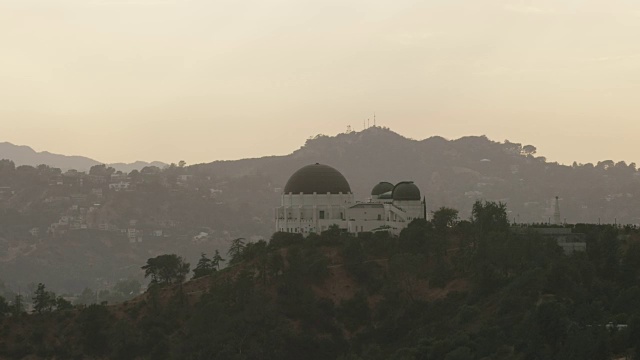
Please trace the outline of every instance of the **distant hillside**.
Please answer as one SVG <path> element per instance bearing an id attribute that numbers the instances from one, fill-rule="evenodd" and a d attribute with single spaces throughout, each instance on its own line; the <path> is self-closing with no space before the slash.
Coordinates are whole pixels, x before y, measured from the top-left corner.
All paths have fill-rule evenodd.
<path id="1" fill-rule="evenodd" d="M 415 140 L 404 137 L 386 128 L 373 127 L 360 132 L 343 133 L 335 136 L 318 135 L 292 154 L 234 161 L 220 161 L 193 166 L 198 171 L 218 176 L 237 177 L 259 175 L 271 180 L 274 187 L 283 187 L 291 174 L 302 166 L 317 162 L 333 166 L 344 174 L 358 200 L 365 200 L 374 186 L 381 181 L 397 182 L 404 180 L 414 180 L 425 196 L 430 210 L 445 206 L 461 209 L 463 216 L 469 216 L 468 210 L 477 198 L 504 202 L 508 204 L 510 220 L 520 222 L 548 222 L 553 213 L 553 199 L 559 195 L 562 216 L 568 222 L 640 223 L 640 176 L 634 163 L 629 164 L 608 160 L 592 164 L 574 164 L 570 166 L 549 162 L 543 157 L 535 156 L 536 148 L 531 145 L 493 141 L 484 136 L 471 136 L 449 141 L 441 137 L 432 137 L 422 140 Z M 276 204 L 264 204 L 272 208 Z"/>
<path id="2" fill-rule="evenodd" d="M 41 152 L 37 152 L 28 146 L 21 145 L 17 145 L 7 142 L 2 142 L 0 145 L 0 159 L 8 159 L 13 161 L 17 166 L 24 165 L 36 166 L 42 164 L 44 164 L 64 170 L 73 169 L 80 171 L 88 171 L 91 166 L 102 164 L 102 162 L 83 156 L 70 156 L 58 154 L 54 154 L 46 151 Z M 150 163 L 142 161 L 138 161 L 130 164 L 123 163 L 107 164 L 119 171 L 128 172 L 135 170 L 139 170 L 146 166 L 154 166 L 163 167 L 168 164 L 155 161 Z"/>
<path id="3" fill-rule="evenodd" d="M 0 280 L 15 290 L 42 281 L 58 292 L 79 292 L 86 286 L 95 288 L 104 281 L 115 282 L 120 278 L 140 276 L 139 262 L 146 257 L 163 253 L 175 253 L 195 263 L 202 251 L 210 255 L 216 249 L 225 254 L 231 239 L 242 237 L 253 241 L 270 236 L 274 229 L 273 208 L 279 205 L 282 189 L 293 172 L 305 165 L 317 162 L 329 164 L 343 173 L 349 182 L 357 200 L 366 200 L 372 188 L 380 181 L 414 180 L 426 198 L 429 213 L 443 206 L 459 210 L 461 219 L 468 219 L 474 202 L 478 199 L 506 202 L 509 222 L 525 223 L 550 221 L 553 217 L 553 198 L 560 196 L 561 217 L 569 223 L 640 224 L 640 177 L 635 165 L 612 161 L 568 166 L 551 163 L 536 155 L 534 146 L 492 141 L 482 135 L 454 140 L 435 137 L 422 140 L 409 139 L 384 128 L 374 127 L 364 131 L 312 138 L 292 154 L 234 161 L 220 161 L 186 167 L 170 166 L 162 169 L 152 168 L 127 174 L 82 174 L 49 168 L 16 167 L 0 161 Z"/>

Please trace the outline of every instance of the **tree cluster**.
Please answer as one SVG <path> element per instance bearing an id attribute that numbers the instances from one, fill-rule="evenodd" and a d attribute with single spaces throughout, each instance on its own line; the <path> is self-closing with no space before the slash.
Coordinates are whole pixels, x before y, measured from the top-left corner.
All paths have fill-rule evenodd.
<path id="1" fill-rule="evenodd" d="M 158 286 L 151 286 L 142 302 L 123 308 L 126 315 L 116 320 L 105 306 L 93 306 L 83 310 L 77 321 L 82 330 L 80 343 L 69 349 L 41 349 L 42 353 L 129 359 L 141 358 L 242 359 L 265 358 L 294 359 L 465 359 L 490 360 L 513 359 L 583 359 L 640 358 L 640 231 L 631 227 L 579 224 L 572 229 L 585 235 L 589 251 L 566 256 L 555 242 L 532 232 L 513 232 L 507 220 L 506 205 L 492 202 L 476 202 L 470 220 L 460 220 L 455 209 L 442 208 L 433 213 L 432 220 L 416 219 L 396 238 L 384 232 L 364 233 L 355 236 L 333 229 L 318 235 L 275 233 L 270 240 L 252 243 L 238 238 L 229 254 L 233 266 L 218 270 L 204 253 L 194 274 L 213 274 L 197 283 L 211 282 L 208 290 L 195 301 L 187 302 L 179 284 L 184 280 L 184 260 L 174 254 L 150 258 L 145 267 L 154 284 L 165 285 L 163 301 L 157 301 Z M 32 342 L 23 339 L 0 351 L 0 357 L 17 358 L 25 355 L 19 346 Z"/>

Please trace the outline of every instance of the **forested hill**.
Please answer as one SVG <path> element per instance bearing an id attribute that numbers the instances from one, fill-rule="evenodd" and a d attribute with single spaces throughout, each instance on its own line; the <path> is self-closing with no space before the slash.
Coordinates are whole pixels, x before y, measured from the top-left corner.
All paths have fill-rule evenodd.
<path id="1" fill-rule="evenodd" d="M 417 219 L 396 238 L 384 233 L 365 233 L 356 238 L 335 228 L 303 239 L 300 234 L 275 233 L 269 242 L 246 243 L 237 238 L 230 249 L 230 266 L 218 271 L 217 260 L 203 257 L 194 268 L 192 280 L 182 283 L 190 269 L 179 256 L 167 254 L 148 259 L 144 269 L 153 282 L 145 294 L 121 305 L 94 305 L 71 308 L 69 304 L 53 302 L 41 286 L 34 296 L 34 314 L 26 314 L 23 309 L 0 298 L 0 359 L 269 359 L 414 360 L 423 359 L 468 360 L 536 359 L 581 360 L 637 359 L 640 354 L 640 287 L 640 234 L 636 228 L 607 225 L 576 225 L 573 230 L 584 234 L 588 250 L 567 257 L 553 239 L 544 239 L 534 231 L 512 232 L 503 206 L 493 203 L 475 203 L 472 221 L 459 221 L 451 208 L 437 211 L 432 221 Z"/>
<path id="2" fill-rule="evenodd" d="M 17 166 L 24 165 L 36 166 L 42 164 L 57 168 L 64 170 L 74 169 L 80 171 L 88 171 L 92 166 L 102 164 L 98 161 L 84 156 L 71 156 L 46 152 L 48 151 L 37 152 L 28 146 L 21 145 L 17 145 L 7 142 L 0 142 L 0 159 L 7 159 L 13 161 Z M 155 161 L 150 163 L 142 161 L 137 161 L 133 163 L 120 163 L 108 164 L 119 171 L 128 172 L 135 170 L 139 170 L 146 166 L 157 166 L 162 167 L 168 165 L 164 163 Z"/>
<path id="3" fill-rule="evenodd" d="M 553 213 L 553 199 L 559 195 L 562 214 L 567 222 L 638 223 L 640 218 L 640 174 L 634 165 L 609 160 L 591 164 L 575 164 L 568 166 L 547 162 L 545 158 L 536 156 L 536 148 L 531 145 L 493 141 L 484 136 L 473 136 L 452 140 L 436 137 L 420 140 L 408 139 L 386 128 L 372 127 L 360 132 L 345 133 L 334 136 L 320 135 L 308 140 L 300 149 L 289 155 L 230 161 L 220 161 L 195 166 L 200 171 L 232 177 L 259 175 L 271 180 L 274 186 L 283 187 L 290 175 L 301 166 L 317 162 L 333 166 L 344 174 L 356 195 L 356 199 L 364 200 L 378 181 L 414 180 L 428 200 L 429 211 L 444 206 L 468 210 L 476 199 L 499 200 L 508 204 L 510 220 L 521 222 L 547 222 Z"/>
<path id="4" fill-rule="evenodd" d="M 175 253 L 194 262 L 202 251 L 210 254 L 217 249 L 225 254 L 231 239 L 242 237 L 255 241 L 269 236 L 274 229 L 273 210 L 279 203 L 282 189 L 290 175 L 304 165 L 319 162 L 334 166 L 346 176 L 358 200 L 364 200 L 378 181 L 414 180 L 425 195 L 429 212 L 444 206 L 459 209 L 461 218 L 469 218 L 472 203 L 479 198 L 507 203 L 509 222 L 547 222 L 552 216 L 553 198 L 559 195 L 562 217 L 569 223 L 637 223 L 640 216 L 640 178 L 634 164 L 606 161 L 595 164 L 565 166 L 547 162 L 536 155 L 534 146 L 492 141 L 484 137 L 467 137 L 451 141 L 436 137 L 418 141 L 405 138 L 385 128 L 375 127 L 363 131 L 327 136 L 316 136 L 290 155 L 186 166 L 183 162 L 165 167 L 147 166 L 139 171 L 121 172 L 104 165 L 93 165 L 88 172 L 64 170 L 55 167 L 19 165 L 0 157 L 0 278 L 13 292 L 45 281 L 55 292 L 77 294 L 87 287 L 113 286 L 120 278 L 138 278 L 140 274 L 138 263 L 153 254 Z"/>

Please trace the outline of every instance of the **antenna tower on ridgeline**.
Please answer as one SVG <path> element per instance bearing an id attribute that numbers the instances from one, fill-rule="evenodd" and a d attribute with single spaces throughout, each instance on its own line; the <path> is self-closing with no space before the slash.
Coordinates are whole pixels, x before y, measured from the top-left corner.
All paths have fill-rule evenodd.
<path id="1" fill-rule="evenodd" d="M 554 221 L 555 226 L 556 225 L 560 225 L 561 223 L 561 219 L 559 203 L 559 198 L 557 195 L 555 198 Z"/>
<path id="2" fill-rule="evenodd" d="M 374 111 L 374 128 L 376 125 L 376 115 Z"/>

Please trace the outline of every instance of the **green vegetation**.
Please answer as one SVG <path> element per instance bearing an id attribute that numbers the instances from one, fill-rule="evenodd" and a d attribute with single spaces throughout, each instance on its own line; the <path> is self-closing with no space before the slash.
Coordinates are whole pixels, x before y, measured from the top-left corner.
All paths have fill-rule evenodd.
<path id="1" fill-rule="evenodd" d="M 39 307 L 29 317 L 12 315 L 11 304 L 0 299 L 0 309 L 5 315 L 0 332 L 0 358 L 19 359 L 28 354 L 41 358 L 196 359 L 471 359 L 611 359 L 624 356 L 640 360 L 640 232 L 637 228 L 585 224 L 575 225 L 574 230 L 585 234 L 589 251 L 566 256 L 556 242 L 533 232 L 515 233 L 509 227 L 504 203 L 475 202 L 470 221 L 459 220 L 456 211 L 445 207 L 435 211 L 431 221 L 415 220 L 396 238 L 382 232 L 361 234 L 357 238 L 336 228 L 305 238 L 298 234 L 275 233 L 269 241 L 250 242 L 236 238 L 230 251 L 231 266 L 220 270 L 204 253 L 194 271 L 194 280 L 185 282 L 190 267 L 181 257 L 171 254 L 150 258 L 143 268 L 153 281 L 145 295 L 125 304 L 113 306 L 93 305 L 64 312 L 50 304 L 51 297 L 42 284 L 37 288 L 34 303 Z"/>
<path id="2" fill-rule="evenodd" d="M 636 223 L 640 206 L 640 176 L 635 164 L 607 160 L 592 164 L 560 165 L 538 157 L 534 146 L 503 141 L 499 142 L 475 136 L 448 141 L 438 137 L 418 141 L 405 138 L 387 129 L 375 127 L 364 132 L 315 137 L 291 155 L 193 165 L 178 163 L 162 168 L 151 166 L 125 173 L 104 165 L 95 165 L 86 173 L 47 166 L 18 166 L 10 160 L 0 160 L 0 274 L 10 289 L 25 289 L 32 283 L 42 282 L 58 293 L 79 293 L 88 287 L 99 293 L 105 285 L 127 277 L 143 281 L 139 269 L 151 255 L 176 253 L 195 266 L 203 251 L 212 259 L 215 248 L 227 259 L 229 240 L 242 237 L 246 239 L 269 236 L 273 228 L 273 208 L 279 204 L 281 190 L 288 178 L 300 165 L 318 161 L 327 163 L 344 172 L 357 199 L 362 199 L 383 174 L 396 174 L 416 182 L 429 204 L 445 204 L 459 210 L 458 219 L 469 219 L 475 198 L 509 199 L 509 222 L 548 222 L 552 196 L 560 195 L 562 212 L 569 222 Z M 472 241 L 472 237 L 443 238 L 439 219 L 434 218 L 428 244 L 429 255 L 446 250 L 443 245 L 450 241 Z M 129 188 L 120 191 L 109 186 L 129 182 Z M 375 164 L 394 164 L 390 167 L 380 167 Z M 11 300 L 14 295 L 4 294 L 0 295 Z"/>
<path id="3" fill-rule="evenodd" d="M 254 200 L 261 205 L 273 203 L 277 196 L 264 177 L 250 176 L 234 180 L 196 171 L 185 166 L 172 165 L 162 169 L 151 166 L 126 174 L 104 165 L 94 165 L 86 174 L 73 170 L 65 171 L 47 166 L 17 166 L 9 160 L 0 160 L 0 274 L 10 289 L 24 289 L 40 282 L 61 293 L 79 293 L 86 288 L 99 289 L 125 278 L 143 279 L 139 268 L 151 254 L 177 253 L 195 265 L 201 252 L 211 253 L 215 248 L 225 254 L 228 247 L 228 236 L 243 236 L 268 235 L 271 229 L 270 212 L 249 206 Z M 10 299 L 13 295 L 5 294 L 0 283 L 0 296 Z M 225 260 L 218 256 L 215 267 L 219 268 Z M 126 189 L 118 188 L 125 183 Z"/>
<path id="4" fill-rule="evenodd" d="M 151 284 L 163 286 L 170 285 L 176 283 L 181 283 L 185 280 L 190 268 L 190 264 L 185 262 L 182 258 L 174 254 L 169 255 L 161 255 L 147 260 L 147 264 L 141 268 L 145 271 L 145 277 L 151 277 Z"/>

